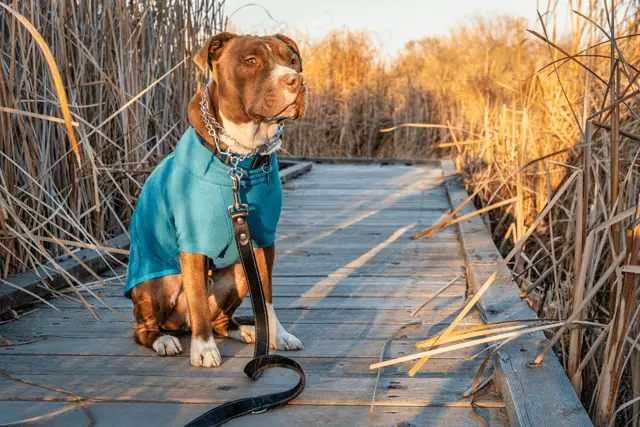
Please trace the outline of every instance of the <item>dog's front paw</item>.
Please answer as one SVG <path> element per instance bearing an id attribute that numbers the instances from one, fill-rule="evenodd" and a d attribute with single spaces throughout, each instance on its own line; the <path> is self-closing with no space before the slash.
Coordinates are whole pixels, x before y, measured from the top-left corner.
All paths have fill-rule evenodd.
<path id="1" fill-rule="evenodd" d="M 253 343 L 255 340 L 255 327 L 246 325 L 239 325 L 238 329 L 228 330 L 228 337 L 245 343 Z"/>
<path id="2" fill-rule="evenodd" d="M 191 365 L 198 367 L 218 367 L 221 363 L 221 356 L 212 336 L 206 341 L 198 337 L 196 337 L 192 339 L 191 344 L 190 359 Z"/>
<path id="3" fill-rule="evenodd" d="M 183 350 L 178 338 L 168 335 L 161 335 L 153 342 L 152 346 L 158 355 L 163 356 L 173 356 L 182 353 Z"/>
<path id="4" fill-rule="evenodd" d="M 293 335 L 285 331 L 276 334 L 275 344 L 272 340 L 270 347 L 278 350 L 291 351 L 300 350 L 304 348 L 300 340 Z"/>

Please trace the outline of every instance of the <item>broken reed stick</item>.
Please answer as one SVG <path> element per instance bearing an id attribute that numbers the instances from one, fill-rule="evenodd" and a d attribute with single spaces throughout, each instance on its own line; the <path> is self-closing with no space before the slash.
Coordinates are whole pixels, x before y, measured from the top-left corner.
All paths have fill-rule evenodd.
<path id="1" fill-rule="evenodd" d="M 465 145 L 469 145 L 481 143 L 486 141 L 480 140 L 466 140 L 464 141 L 445 143 L 433 144 L 432 143 L 431 148 L 447 148 L 460 146 Z"/>
<path id="2" fill-rule="evenodd" d="M 410 314 L 410 317 L 412 317 L 420 310 L 427 305 L 432 301 L 439 295 L 447 289 L 458 280 L 466 275 L 464 274 L 466 273 L 461 273 L 461 274 L 457 276 L 453 279 L 451 280 L 441 288 L 431 297 L 418 307 L 415 311 Z"/>
<path id="3" fill-rule="evenodd" d="M 485 329 L 473 331 L 469 331 L 465 333 L 453 334 L 441 340 L 439 344 L 444 344 L 453 342 L 462 341 L 471 338 L 482 336 L 490 335 L 502 332 L 507 332 L 515 330 L 523 329 L 531 325 L 524 323 L 522 324 L 517 324 L 509 326 L 485 328 Z M 439 336 L 437 336 L 421 342 L 415 344 L 416 348 L 430 348 L 434 342 L 438 340 Z"/>
<path id="4" fill-rule="evenodd" d="M 385 133 L 397 130 L 398 129 L 406 127 L 421 128 L 434 128 L 441 129 L 456 130 L 467 133 L 469 135 L 477 137 L 482 139 L 482 136 L 474 133 L 468 129 L 454 127 L 447 125 L 434 124 L 414 123 L 404 123 L 390 128 L 380 129 L 380 133 Z"/>
<path id="5" fill-rule="evenodd" d="M 422 237 L 432 237 L 437 232 L 442 229 L 473 217 L 499 208 L 516 202 L 517 198 L 516 197 L 501 201 L 486 207 L 474 211 L 452 220 L 451 219 L 470 199 L 464 202 L 448 215 L 447 218 L 437 225 L 429 229 L 412 236 L 410 239 L 415 240 Z"/>
<path id="6" fill-rule="evenodd" d="M 495 373 L 492 373 L 492 374 L 477 384 L 472 385 L 470 388 L 465 391 L 462 395 L 463 398 L 467 398 L 478 391 L 481 390 L 495 378 Z"/>
<path id="7" fill-rule="evenodd" d="M 33 112 L 20 110 L 7 107 L 0 106 L 0 112 L 4 112 L 12 114 L 21 115 L 29 117 L 41 119 L 63 124 L 66 122 L 62 119 L 56 117 L 34 113 Z M 72 126 L 76 127 L 80 126 L 80 123 L 73 121 L 71 123 Z"/>
<path id="8" fill-rule="evenodd" d="M 393 334 L 388 338 L 383 345 L 379 357 L 379 362 L 382 362 L 386 350 L 390 343 L 395 339 L 399 337 L 401 333 L 416 329 L 417 328 L 422 325 L 422 321 L 417 321 L 408 323 L 402 326 Z M 377 372 L 376 381 L 374 387 L 371 403 L 370 412 L 372 412 L 374 408 L 375 404 L 375 399 L 379 381 L 382 370 L 380 367 Z"/>
<path id="9" fill-rule="evenodd" d="M 451 332 L 450 336 L 455 336 L 472 332 L 495 328 L 496 327 L 510 325 L 517 323 L 526 322 L 540 322 L 540 319 L 532 319 L 530 320 L 520 320 L 508 321 L 486 324 L 477 325 L 462 329 Z M 439 334 L 426 340 L 416 343 L 416 347 L 421 347 L 421 345 L 434 341 L 440 337 L 440 334 Z"/>
<path id="10" fill-rule="evenodd" d="M 445 227 L 448 222 L 468 203 L 478 194 L 482 191 L 483 187 L 479 186 L 467 199 L 461 203 L 452 211 L 441 221 L 437 224 L 428 229 L 414 235 L 409 238 L 412 240 L 416 240 L 422 237 L 432 237 L 436 232 Z"/>
<path id="11" fill-rule="evenodd" d="M 392 365 L 445 353 L 489 342 L 498 341 L 503 339 L 514 338 L 530 333 L 552 329 L 555 327 L 561 326 L 565 322 L 559 322 L 553 324 L 534 327 L 524 330 L 508 332 L 494 335 L 444 347 L 441 347 L 434 349 L 392 359 L 382 362 L 375 363 L 370 365 L 370 369 L 375 369 Z"/>
<path id="12" fill-rule="evenodd" d="M 552 199 L 545 207 L 523 236 L 518 236 L 519 240 L 507 256 L 499 265 L 474 296 L 442 334 L 440 338 L 446 338 L 457 326 L 460 322 L 477 303 L 482 296 L 493 283 L 499 274 L 506 269 L 508 264 L 515 255 L 519 253 L 525 242 L 535 230 L 555 204 L 557 203 L 560 198 L 567 190 L 581 172 L 580 170 L 575 170 L 570 174 L 566 180 L 558 190 Z M 413 368 L 408 372 L 411 377 L 417 372 L 428 359 L 429 354 L 425 354 L 421 360 L 415 364 Z"/>

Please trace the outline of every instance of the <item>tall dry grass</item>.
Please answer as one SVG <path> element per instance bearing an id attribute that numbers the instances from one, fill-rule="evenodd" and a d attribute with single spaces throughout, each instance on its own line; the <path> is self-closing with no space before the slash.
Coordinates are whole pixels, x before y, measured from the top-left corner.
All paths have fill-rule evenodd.
<path id="1" fill-rule="evenodd" d="M 28 1 L 13 0 L 0 10 L 0 271 L 1 277 L 32 269 L 44 261 L 54 261 L 55 257 L 73 250 L 78 242 L 101 244 L 116 235 L 128 232 L 128 223 L 137 194 L 145 178 L 157 162 L 172 150 L 187 126 L 187 105 L 196 88 L 196 67 L 187 57 L 199 47 L 203 40 L 223 28 L 222 2 L 211 0 L 193 2 L 184 0 Z M 50 66 L 36 41 L 39 37 L 48 47 L 59 71 L 73 125 L 71 134 L 59 121 L 64 112 Z M 73 155 L 70 136 L 77 138 L 81 163 Z M 18 20 L 19 14 L 37 29 L 35 36 Z"/>
<path id="2" fill-rule="evenodd" d="M 426 122 L 437 121 L 430 94 L 422 89 L 415 78 L 414 70 L 399 68 L 391 70 L 389 65 L 381 59 L 380 51 L 368 33 L 340 30 L 329 33 L 323 40 L 303 42 L 302 51 L 305 78 L 310 92 L 310 110 L 304 120 L 288 124 L 286 129 L 285 150 L 296 155 L 318 155 L 360 157 L 406 157 L 412 155 L 429 156 L 434 153 L 429 141 L 434 139 L 431 132 L 409 130 L 401 136 L 380 133 L 378 129 L 409 121 Z"/>

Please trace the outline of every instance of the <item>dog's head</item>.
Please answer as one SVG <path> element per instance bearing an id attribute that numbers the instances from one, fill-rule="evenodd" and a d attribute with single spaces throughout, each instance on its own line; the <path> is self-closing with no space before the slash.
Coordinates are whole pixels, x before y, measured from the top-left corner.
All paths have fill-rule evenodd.
<path id="1" fill-rule="evenodd" d="M 262 37 L 245 35 L 241 36 L 225 32 L 213 37 L 203 46 L 194 58 L 195 63 L 204 71 L 210 71 L 217 84 L 220 105 L 218 106 L 225 116 L 237 123 L 249 121 L 256 122 L 279 122 L 285 119 L 297 119 L 304 116 L 306 110 L 307 96 L 304 78 L 302 74 L 302 62 L 298 46 L 292 39 L 280 34 Z"/>

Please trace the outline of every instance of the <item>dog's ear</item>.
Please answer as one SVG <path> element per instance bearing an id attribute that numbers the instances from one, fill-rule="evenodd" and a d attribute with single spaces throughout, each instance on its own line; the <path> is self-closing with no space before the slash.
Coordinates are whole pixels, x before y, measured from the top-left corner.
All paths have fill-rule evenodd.
<path id="1" fill-rule="evenodd" d="M 203 72 L 211 69 L 211 63 L 219 58 L 222 52 L 224 45 L 230 40 L 238 36 L 228 32 L 224 32 L 216 35 L 210 39 L 205 43 L 194 57 L 194 61 Z"/>
<path id="2" fill-rule="evenodd" d="M 274 37 L 280 40 L 286 44 L 298 57 L 300 61 L 300 72 L 302 72 L 302 60 L 299 48 L 295 41 L 288 37 L 284 35 L 280 34 L 275 34 Z"/>

